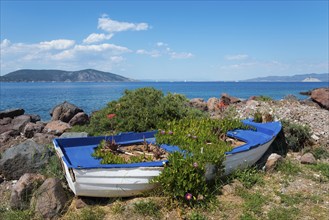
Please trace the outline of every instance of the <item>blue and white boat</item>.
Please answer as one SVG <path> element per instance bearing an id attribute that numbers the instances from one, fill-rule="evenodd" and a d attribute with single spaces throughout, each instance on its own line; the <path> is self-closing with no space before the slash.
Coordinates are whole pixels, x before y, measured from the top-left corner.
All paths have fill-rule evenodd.
<path id="1" fill-rule="evenodd" d="M 146 162 L 127 164 L 101 164 L 99 159 L 93 157 L 92 154 L 99 143 L 103 140 L 110 140 L 114 139 L 117 144 L 121 145 L 134 144 L 144 142 L 154 143 L 156 130 L 151 132 L 133 133 L 124 133 L 111 137 L 107 136 L 93 137 L 65 138 L 58 138 L 53 140 L 54 146 L 57 154 L 61 161 L 69 187 L 78 196 L 105 197 L 127 197 L 137 195 L 154 188 L 156 184 L 150 183 L 150 180 L 159 175 L 164 168 L 164 164 L 168 161 L 160 161 Z M 228 132 L 228 136 L 244 142 L 245 144 L 241 145 L 226 153 L 226 158 L 224 162 L 225 170 L 226 175 L 237 169 L 242 169 L 257 162 L 267 150 L 281 129 L 281 122 L 257 123 L 244 119 L 243 124 L 253 126 L 257 130 L 236 130 Z M 177 146 L 160 145 L 160 147 L 169 152 L 180 150 Z"/>

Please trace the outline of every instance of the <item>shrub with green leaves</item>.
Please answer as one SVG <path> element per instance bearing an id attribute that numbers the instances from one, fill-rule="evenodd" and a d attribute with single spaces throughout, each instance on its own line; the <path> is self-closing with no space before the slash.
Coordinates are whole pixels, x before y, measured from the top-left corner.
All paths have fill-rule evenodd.
<path id="1" fill-rule="evenodd" d="M 157 143 L 179 146 L 182 151 L 171 153 L 168 158 L 169 162 L 162 173 L 153 181 L 159 182 L 162 187 L 165 194 L 174 198 L 184 201 L 189 205 L 201 200 L 206 200 L 211 197 L 211 193 L 214 191 L 212 181 L 206 181 L 212 175 L 214 182 L 223 175 L 222 163 L 225 157 L 225 152 L 231 150 L 231 146 L 223 140 L 227 131 L 239 128 L 244 128 L 243 124 L 238 120 L 232 119 L 215 120 L 209 119 L 195 119 L 188 118 L 177 121 L 171 121 L 163 124 L 156 137 Z M 210 166 L 214 166 L 215 168 L 212 173 L 206 173 Z"/>
<path id="2" fill-rule="evenodd" d="M 281 121 L 286 139 L 288 147 L 288 149 L 290 149 L 294 151 L 299 151 L 305 147 L 311 144 L 311 131 L 309 127 L 305 125 L 301 125 L 296 123 L 291 122 L 287 120 L 282 120 L 284 121 Z"/>
<path id="3" fill-rule="evenodd" d="M 187 105 L 187 100 L 184 95 L 170 93 L 165 95 L 159 90 L 147 87 L 134 90 L 126 90 L 121 98 L 116 101 L 109 102 L 105 108 L 94 113 L 91 117 L 89 126 L 77 126 L 72 130 L 79 131 L 87 131 L 90 135 L 109 134 L 121 131 L 134 131 L 139 132 L 146 131 L 158 128 L 158 124 L 164 121 L 184 118 L 188 116 L 197 117 L 203 116 L 202 112 L 192 108 Z M 114 117 L 109 118 L 110 113 Z"/>

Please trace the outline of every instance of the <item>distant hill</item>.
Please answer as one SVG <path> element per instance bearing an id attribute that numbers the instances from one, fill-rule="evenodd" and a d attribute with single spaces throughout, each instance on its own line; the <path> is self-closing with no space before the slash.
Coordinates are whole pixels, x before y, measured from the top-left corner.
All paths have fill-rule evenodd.
<path id="1" fill-rule="evenodd" d="M 304 74 L 289 76 L 274 76 L 262 77 L 254 78 L 246 80 L 242 80 L 245 82 L 328 82 L 329 80 L 329 73 L 315 74 L 317 73 L 313 73 L 309 74 Z"/>
<path id="2" fill-rule="evenodd" d="M 134 80 L 115 74 L 107 72 L 104 72 L 92 69 L 88 69 L 76 71 L 51 70 L 41 70 L 21 69 L 23 70 L 18 70 L 7 74 L 3 76 L 0 76 L 0 81 L 5 82 L 117 82 L 134 81 Z"/>

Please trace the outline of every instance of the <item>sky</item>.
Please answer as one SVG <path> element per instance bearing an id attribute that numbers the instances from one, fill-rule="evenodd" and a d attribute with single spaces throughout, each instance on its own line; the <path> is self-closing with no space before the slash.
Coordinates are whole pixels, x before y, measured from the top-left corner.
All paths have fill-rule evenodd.
<path id="1" fill-rule="evenodd" d="M 52 1 L 33 1 L 1 0 L 1 75 L 20 69 L 57 69 L 71 71 L 93 68 L 102 71 L 110 72 L 134 79 L 145 80 L 232 81 L 276 75 L 281 76 L 310 73 L 329 73 L 328 1 L 279 1 L 172 1 L 90 1 L 86 0 Z"/>

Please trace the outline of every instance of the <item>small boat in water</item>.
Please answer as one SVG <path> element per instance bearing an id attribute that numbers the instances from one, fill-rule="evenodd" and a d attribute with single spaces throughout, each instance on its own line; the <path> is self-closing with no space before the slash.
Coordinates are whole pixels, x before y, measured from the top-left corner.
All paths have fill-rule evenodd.
<path id="1" fill-rule="evenodd" d="M 115 144 L 122 145 L 135 144 L 144 142 L 151 143 L 155 143 L 155 138 L 156 130 L 151 132 L 133 133 L 124 133 L 110 137 L 109 136 L 91 137 L 65 138 L 57 138 L 53 140 L 54 146 L 57 154 L 60 159 L 69 186 L 75 195 L 81 196 L 102 197 L 126 197 L 138 195 L 157 186 L 149 181 L 160 174 L 167 160 L 124 164 L 101 164 L 101 160 L 92 156 L 95 149 L 102 140 L 115 140 Z M 226 153 L 226 158 L 224 162 L 225 170 L 226 175 L 237 169 L 246 167 L 252 165 L 258 161 L 267 150 L 281 129 L 281 124 L 278 122 L 260 123 L 256 123 L 249 120 L 244 120 L 243 123 L 257 129 L 255 130 L 236 130 L 228 132 L 227 136 L 244 142 L 243 145 L 233 148 L 234 149 Z M 168 152 L 180 150 L 177 146 L 161 145 L 160 147 Z"/>

